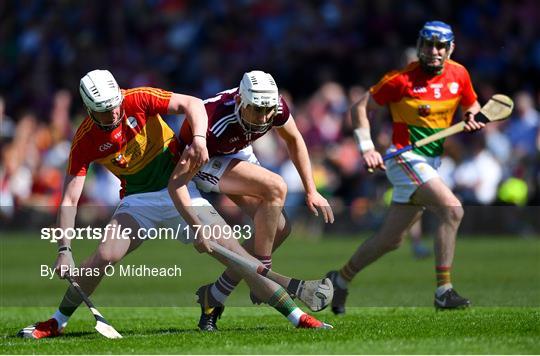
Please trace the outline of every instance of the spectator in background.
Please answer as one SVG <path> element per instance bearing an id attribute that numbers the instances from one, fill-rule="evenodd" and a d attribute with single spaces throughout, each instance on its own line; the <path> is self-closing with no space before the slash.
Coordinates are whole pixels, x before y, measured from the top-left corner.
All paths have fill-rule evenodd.
<path id="1" fill-rule="evenodd" d="M 532 96 L 527 92 L 522 91 L 516 94 L 514 99 L 515 103 L 515 107 L 514 114 L 505 128 L 504 132 L 510 141 L 514 153 L 513 160 L 518 160 L 522 158 L 530 159 L 536 156 L 538 152 L 537 143 L 537 139 L 539 132 L 540 118 L 540 114 L 534 107 L 534 102 Z"/>
<path id="2" fill-rule="evenodd" d="M 15 131 L 15 125 L 11 117 L 7 116 L 5 110 L 5 99 L 0 95 L 0 142 L 2 146 L 8 139 L 12 139 Z"/>
<path id="3" fill-rule="evenodd" d="M 468 146 L 473 149 L 468 156 L 456 168 L 454 172 L 455 187 L 454 191 L 456 194 L 465 205 L 488 205 L 492 203 L 496 200 L 498 186 L 502 178 L 502 169 L 500 164 L 486 148 L 485 143 L 485 138 L 480 134 L 474 136 Z"/>
<path id="4" fill-rule="evenodd" d="M 8 220 L 12 218 L 16 212 L 16 208 L 20 207 L 31 195 L 32 181 L 32 172 L 24 163 L 22 152 L 17 150 L 15 144 L 10 144 L 2 147 L 0 173 L 0 217 Z"/>

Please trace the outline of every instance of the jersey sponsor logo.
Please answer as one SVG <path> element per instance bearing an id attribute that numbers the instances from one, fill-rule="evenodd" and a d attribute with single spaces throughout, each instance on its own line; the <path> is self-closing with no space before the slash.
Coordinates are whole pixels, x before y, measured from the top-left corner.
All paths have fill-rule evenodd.
<path id="1" fill-rule="evenodd" d="M 238 141 L 241 139 L 237 136 L 234 137 L 229 140 L 229 143 L 233 143 Z"/>
<path id="2" fill-rule="evenodd" d="M 132 116 L 131 116 L 127 118 L 127 124 L 130 128 L 134 129 L 138 124 L 136 118 Z"/>
<path id="3" fill-rule="evenodd" d="M 448 87 L 451 94 L 457 94 L 457 93 L 459 89 L 459 84 L 456 82 L 451 82 Z"/>
<path id="4" fill-rule="evenodd" d="M 424 117 L 426 117 L 430 115 L 431 111 L 431 106 L 427 104 L 423 104 L 418 106 L 418 112 L 419 116 Z"/>
<path id="5" fill-rule="evenodd" d="M 413 93 L 417 94 L 426 93 L 427 93 L 427 88 L 422 86 L 423 87 L 414 87 L 413 89 Z"/>
<path id="6" fill-rule="evenodd" d="M 115 138 L 113 139 L 117 139 L 122 135 L 122 131 L 120 130 L 116 133 L 115 133 L 113 137 Z"/>
<path id="7" fill-rule="evenodd" d="M 99 146 L 99 148 L 98 148 L 100 152 L 102 152 L 106 151 L 112 147 L 113 145 L 112 143 L 108 142 L 105 143 Z"/>

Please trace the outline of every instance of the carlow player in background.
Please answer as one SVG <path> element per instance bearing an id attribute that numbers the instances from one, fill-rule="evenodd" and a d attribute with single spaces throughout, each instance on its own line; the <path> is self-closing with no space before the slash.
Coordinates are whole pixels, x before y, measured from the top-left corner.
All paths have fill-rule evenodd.
<path id="1" fill-rule="evenodd" d="M 437 287 L 434 302 L 435 308 L 448 309 L 467 307 L 471 301 L 460 296 L 453 287 L 451 279 L 451 268 L 453 263 L 456 234 L 463 215 L 463 209 L 459 200 L 443 182 L 437 173 L 443 148 L 443 140 L 434 143 L 403 154 L 384 163 L 380 153 L 376 151 L 370 135 L 369 117 L 383 106 L 388 106 L 393 120 L 393 145 L 390 150 L 398 149 L 450 126 L 457 107 L 461 106 L 466 131 L 474 131 L 482 128 L 485 124 L 476 122 L 474 118 L 480 107 L 467 70 L 461 65 L 450 59 L 454 46 L 454 35 L 450 26 L 440 21 L 432 21 L 426 23 L 420 31 L 417 43 L 418 61 L 411 63 L 401 70 L 388 73 L 359 100 L 351 109 L 355 137 L 366 167 L 373 169 L 379 168 L 385 170 L 388 178 L 393 186 L 392 202 L 383 225 L 375 235 L 364 242 L 340 270 L 327 273 L 334 285 L 334 296 L 331 308 L 335 314 L 345 314 L 345 303 L 348 292 L 347 287 L 356 274 L 385 254 L 399 247 L 410 228 L 421 216 L 425 208 L 431 211 L 440 219 L 434 242 Z"/>
<path id="2" fill-rule="evenodd" d="M 103 277 L 106 265 L 117 263 L 125 256 L 140 246 L 144 240 L 137 237 L 136 231 L 161 226 L 186 225 L 186 221 L 181 218 L 169 194 L 169 181 L 172 173 L 194 174 L 208 159 L 205 137 L 208 121 L 203 102 L 198 98 L 149 87 L 121 90 L 112 74 L 105 70 L 93 70 L 83 77 L 80 83 L 80 93 L 89 114 L 78 129 L 72 143 L 62 201 L 58 214 L 58 226 L 63 229 L 74 228 L 77 205 L 82 192 L 88 167 L 91 162 L 102 164 L 120 179 L 122 183 L 120 194 L 122 198 L 109 224 L 133 232 L 130 239 L 114 238 L 110 229 L 91 256 L 78 267 L 88 271 L 100 271 L 92 274 L 74 274 L 74 278 L 88 296 L 95 290 Z M 253 272 L 249 273 L 241 269 L 236 269 L 247 281 L 255 294 L 282 313 L 297 327 L 322 328 L 329 326 L 302 312 L 279 285 Z M 59 336 L 82 300 L 73 287 L 69 287 L 58 309 L 49 320 L 26 327 L 19 332 L 19 336 L 36 339 Z M 174 192 L 188 198 L 186 205 L 194 205 L 202 209 L 195 222 L 206 225 L 225 224 L 207 201 L 201 197 L 193 182 L 185 182 L 179 186 L 174 186 Z M 186 113 L 186 119 L 193 127 L 193 140 L 188 148 L 180 147 L 176 136 L 159 115 Z M 69 238 L 58 240 L 58 255 L 54 267 L 61 277 L 69 270 L 73 270 L 74 264 Z M 216 242 L 240 254 L 251 256 L 233 239 L 218 239 Z M 196 249 L 211 252 L 206 246 L 203 238 L 194 240 Z M 185 214 L 191 224 L 194 220 L 193 215 Z M 212 254 L 228 266 L 229 261 Z"/>
<path id="3" fill-rule="evenodd" d="M 306 145 L 284 100 L 279 94 L 275 80 L 270 74 L 260 71 L 251 71 L 243 75 L 239 87 L 224 91 L 204 101 L 209 120 L 206 138 L 210 161 L 201 168 L 194 180 L 200 190 L 225 194 L 243 210 L 254 222 L 254 238 L 248 240 L 244 247 L 270 269 L 272 251 L 276 249 L 290 233 L 290 227 L 285 215 L 282 211 L 287 191 L 287 187 L 282 177 L 260 166 L 259 162 L 253 151 L 251 143 L 275 128 L 279 136 L 285 141 L 288 152 L 302 180 L 306 195 L 306 204 L 316 216 L 319 208 L 326 223 L 334 221 L 333 212 L 326 199 L 317 192 L 313 179 L 311 165 Z M 242 279 L 228 268 L 213 284 L 202 286 L 197 292 L 202 310 L 199 328 L 206 330 L 214 330 L 218 319 L 222 313 L 226 299 Z M 194 129 L 186 121 L 181 128 L 180 141 L 187 145 L 192 142 Z M 261 302 L 252 295 L 252 302 Z"/>

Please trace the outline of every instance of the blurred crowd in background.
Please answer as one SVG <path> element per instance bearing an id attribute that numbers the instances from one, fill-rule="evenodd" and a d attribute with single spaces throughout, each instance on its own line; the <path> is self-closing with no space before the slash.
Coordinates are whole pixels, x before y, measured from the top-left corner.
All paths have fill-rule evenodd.
<path id="1" fill-rule="evenodd" d="M 425 21 L 437 19 L 452 24 L 456 37 L 456 49 L 452 58 L 468 67 L 481 104 L 498 91 L 515 99 L 514 115 L 505 122 L 489 125 L 480 133 L 458 135 L 447 140 L 441 175 L 467 206 L 501 205 L 533 208 L 540 204 L 540 3 L 534 0 L 511 1 L 481 0 L 457 1 L 389 1 L 320 0 L 316 1 L 248 0 L 171 1 L 167 0 L 103 1 L 89 2 L 23 0 L 0 3 L 0 81 L 1 157 L 0 175 L 1 221 L 16 226 L 27 225 L 29 214 L 54 215 L 61 198 L 62 184 L 72 136 L 86 114 L 78 93 L 79 79 L 92 69 L 109 69 L 122 87 L 153 86 L 204 98 L 237 85 L 245 71 L 260 69 L 271 73 L 275 78 L 308 145 L 318 189 L 329 198 L 337 213 L 353 223 L 339 226 L 373 226 L 390 198 L 389 184 L 383 173 L 369 174 L 362 166 L 359 154 L 351 134 L 349 107 L 388 71 L 402 67 L 413 56 L 418 31 Z M 304 203 L 301 183 L 282 142 L 273 132 L 256 142 L 255 149 L 262 164 L 285 177 L 289 188 L 287 210 L 293 217 Z M 95 164 L 88 176 L 81 205 L 112 207 L 118 202 L 118 180 Z M 372 123 L 372 134 L 378 149 L 383 151 L 390 145 L 391 123 L 388 112 L 382 112 Z M 167 117 L 169 124 L 177 130 L 181 117 Z M 108 209 L 93 209 L 96 219 L 109 214 Z"/>

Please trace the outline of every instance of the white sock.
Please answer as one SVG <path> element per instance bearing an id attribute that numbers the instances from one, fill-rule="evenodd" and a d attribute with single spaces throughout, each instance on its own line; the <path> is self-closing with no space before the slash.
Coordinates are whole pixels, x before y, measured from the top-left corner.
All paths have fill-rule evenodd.
<path id="1" fill-rule="evenodd" d="M 344 279 L 341 275 L 342 274 L 338 273 L 336 278 L 335 280 L 338 287 L 342 289 L 347 289 L 348 285 L 349 282 Z"/>
<path id="2" fill-rule="evenodd" d="M 214 284 L 211 288 L 210 291 L 210 292 L 216 301 L 220 302 L 221 304 L 225 304 L 225 302 L 228 296 L 222 293 Z"/>
<path id="3" fill-rule="evenodd" d="M 300 308 L 296 307 L 287 317 L 287 318 L 294 326 L 298 326 L 298 325 L 300 321 L 300 317 L 305 314 Z"/>
<path id="4" fill-rule="evenodd" d="M 58 309 L 52 317 L 57 320 L 58 326 L 58 330 L 65 328 L 68 322 L 70 317 L 63 314 L 62 314 Z"/>
<path id="5" fill-rule="evenodd" d="M 448 290 L 454 287 L 452 285 L 451 283 L 447 283 L 445 284 L 440 286 L 436 289 L 436 293 L 437 297 L 439 297 L 443 294 Z"/>

